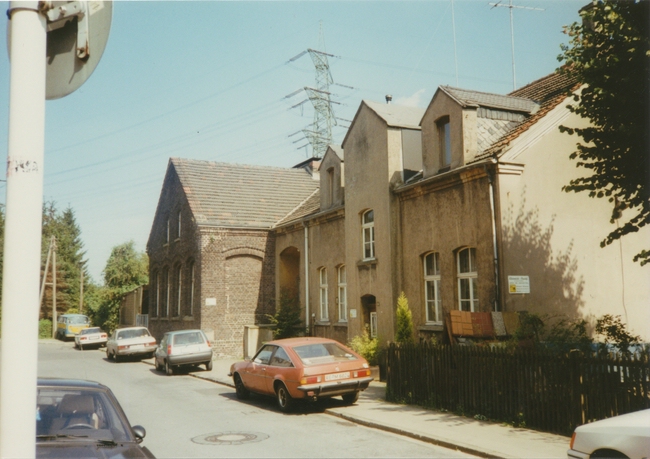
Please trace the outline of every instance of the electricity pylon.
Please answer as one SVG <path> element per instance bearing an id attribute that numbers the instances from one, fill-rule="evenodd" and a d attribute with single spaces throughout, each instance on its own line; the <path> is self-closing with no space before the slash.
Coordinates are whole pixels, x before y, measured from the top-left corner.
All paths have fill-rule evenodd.
<path id="1" fill-rule="evenodd" d="M 306 86 L 284 97 L 289 98 L 304 90 L 307 95 L 306 99 L 290 107 L 295 108 L 301 106 L 309 100 L 314 108 L 314 116 L 313 123 L 289 136 L 291 137 L 301 132 L 309 143 L 297 148 L 304 148 L 310 143 L 312 147 L 313 157 L 322 158 L 332 141 L 332 127 L 337 125 L 337 119 L 332 108 L 332 104 L 340 104 L 332 100 L 332 94 L 329 86 L 334 83 L 330 70 L 328 58 L 336 56 L 325 52 L 309 48 L 292 58 L 287 62 L 294 62 L 305 54 L 309 54 L 316 70 L 315 87 Z M 323 33 L 321 24 L 320 37 L 320 46 L 324 46 Z M 301 138 L 293 143 L 301 142 Z"/>

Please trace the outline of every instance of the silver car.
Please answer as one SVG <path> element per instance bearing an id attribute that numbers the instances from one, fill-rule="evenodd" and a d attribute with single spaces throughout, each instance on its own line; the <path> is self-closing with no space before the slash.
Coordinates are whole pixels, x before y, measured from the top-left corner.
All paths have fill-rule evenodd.
<path id="1" fill-rule="evenodd" d="M 147 357 L 152 357 L 156 348 L 156 341 L 149 331 L 146 327 L 128 327 L 114 330 L 106 344 L 106 354 L 108 359 L 113 359 L 118 360 L 122 357 L 130 356 Z"/>
<path id="2" fill-rule="evenodd" d="M 197 365 L 204 364 L 207 371 L 211 371 L 213 354 L 211 344 L 205 334 L 201 330 L 196 329 L 192 330 L 180 330 L 165 333 L 154 355 L 155 362 L 155 366 L 158 371 L 165 371 L 167 375 L 173 375 L 174 369 L 182 366 Z"/>

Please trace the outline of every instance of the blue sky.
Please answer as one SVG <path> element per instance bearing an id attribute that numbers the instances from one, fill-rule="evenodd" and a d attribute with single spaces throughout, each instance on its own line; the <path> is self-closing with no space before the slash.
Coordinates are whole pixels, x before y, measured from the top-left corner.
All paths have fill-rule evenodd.
<path id="1" fill-rule="evenodd" d="M 46 103 L 44 201 L 55 201 L 59 209 L 73 208 L 82 233 L 90 273 L 96 282 L 102 281 L 102 271 L 113 247 L 133 239 L 138 250 L 145 250 L 169 157 L 178 157 L 235 163 L 290 167 L 311 156 L 311 150 L 299 148 L 301 135 L 289 136 L 313 122 L 313 110 L 309 103 L 290 109 L 306 98 L 304 92 L 288 98 L 284 97 L 303 87 L 315 85 L 315 69 L 308 54 L 292 62 L 288 61 L 309 47 L 335 55 L 328 60 L 335 85 L 331 86 L 336 117 L 352 119 L 362 99 L 384 102 L 384 95 L 391 94 L 395 104 L 426 107 L 439 84 L 502 94 L 513 90 L 510 19 L 508 8 L 489 6 L 494 0 L 454 0 L 453 8 L 450 0 L 427 1 L 138 1 L 116 1 L 111 30 L 103 58 L 89 80 L 72 95 Z M 514 5 L 544 10 L 514 8 L 514 38 L 517 88 L 555 71 L 561 43 L 568 41 L 561 28 L 579 19 L 578 11 L 588 0 L 513 0 Z M 6 51 L 0 53 L 0 150 L 6 162 L 8 122 L 9 62 Z M 334 143 L 341 143 L 347 122 L 333 129 Z M 0 21 L 0 37 L 6 37 L 6 21 Z M 4 204 L 6 187 L 0 182 L 0 201 Z M 0 2 L 0 10 L 7 11 L 8 2 Z"/>

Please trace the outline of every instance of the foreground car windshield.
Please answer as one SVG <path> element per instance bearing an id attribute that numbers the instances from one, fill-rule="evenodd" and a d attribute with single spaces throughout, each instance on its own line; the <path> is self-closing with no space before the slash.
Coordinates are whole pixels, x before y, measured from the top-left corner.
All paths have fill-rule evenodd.
<path id="1" fill-rule="evenodd" d="M 118 333 L 117 338 L 118 339 L 125 339 L 136 338 L 140 337 L 151 336 L 147 329 L 134 329 L 130 330 L 124 330 Z"/>
<path id="2" fill-rule="evenodd" d="M 60 439 L 70 440 L 75 438 L 92 439 L 117 442 L 124 441 L 134 441 L 129 428 L 126 426 L 111 400 L 105 393 L 96 391 L 76 388 L 46 388 L 38 388 L 36 416 L 37 441 L 50 441 Z"/>
<path id="3" fill-rule="evenodd" d="M 304 366 L 317 365 L 327 363 L 344 361 L 357 360 L 357 357 L 344 348 L 335 343 L 318 343 L 314 344 L 308 344 L 294 347 L 293 349 L 300 358 Z"/>

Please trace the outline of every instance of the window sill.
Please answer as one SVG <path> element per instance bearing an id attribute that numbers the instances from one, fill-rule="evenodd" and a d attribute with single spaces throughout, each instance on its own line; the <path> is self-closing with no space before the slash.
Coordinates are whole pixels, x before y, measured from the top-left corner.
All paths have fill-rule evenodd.
<path id="1" fill-rule="evenodd" d="M 378 262 L 376 258 L 372 258 L 374 259 L 361 260 L 357 262 L 357 267 L 361 268 L 370 267 L 374 267 Z"/>
<path id="2" fill-rule="evenodd" d="M 163 247 L 169 247 L 169 242 L 167 242 L 163 244 Z"/>
<path id="3" fill-rule="evenodd" d="M 336 323 L 334 323 L 334 327 L 348 328 L 348 322 L 346 321 L 340 321 Z"/>
<path id="4" fill-rule="evenodd" d="M 185 316 L 183 317 L 183 321 L 193 321 L 194 319 L 194 317 L 190 315 L 191 316 Z"/>
<path id="5" fill-rule="evenodd" d="M 418 329 L 420 331 L 441 332 L 445 329 L 444 328 L 443 324 L 438 324 L 430 323 L 432 324 L 427 324 L 419 326 Z"/>
<path id="6" fill-rule="evenodd" d="M 328 321 L 317 321 L 313 324 L 316 326 L 329 326 L 332 324 Z"/>
<path id="7" fill-rule="evenodd" d="M 176 243 L 180 242 L 180 237 L 179 237 L 175 239 L 174 242 Z"/>

